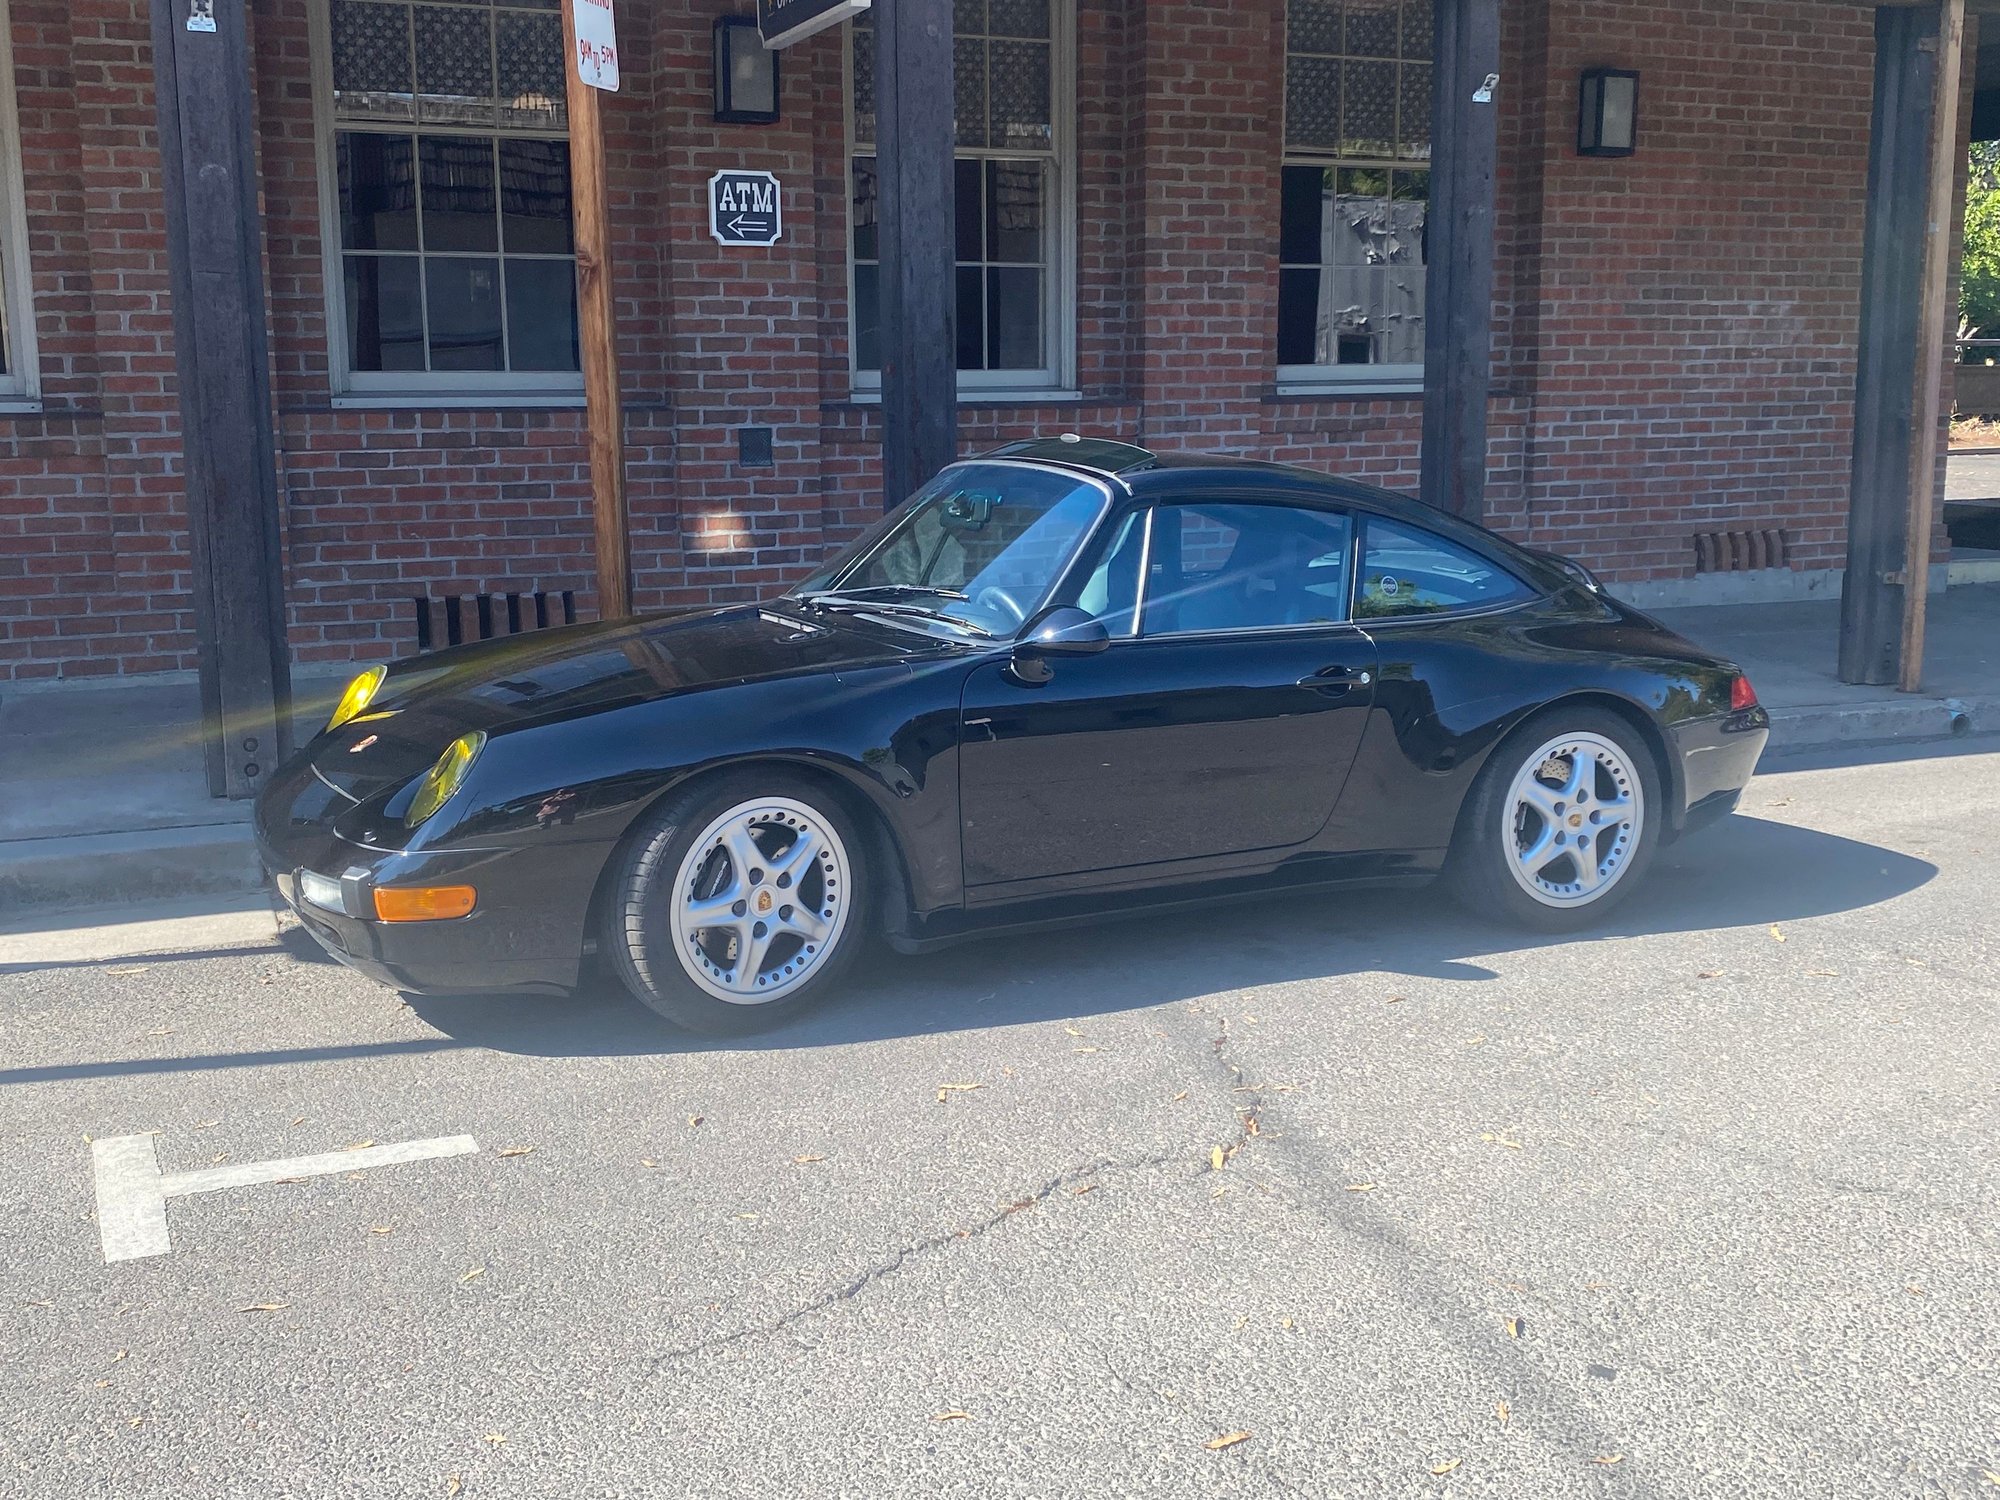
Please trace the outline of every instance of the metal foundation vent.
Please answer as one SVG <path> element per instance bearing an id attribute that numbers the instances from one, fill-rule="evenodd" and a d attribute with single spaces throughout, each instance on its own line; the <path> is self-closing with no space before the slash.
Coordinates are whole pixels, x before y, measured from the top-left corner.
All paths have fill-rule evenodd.
<path id="1" fill-rule="evenodd" d="M 413 599 L 418 650 L 427 651 L 437 645 L 440 621 L 443 629 L 443 644 L 451 645 L 517 634 L 576 622 L 574 590 L 511 592 Z"/>
<path id="2" fill-rule="evenodd" d="M 1787 567 L 1787 546 L 1784 531 L 1776 529 L 1698 533 L 1693 536 L 1696 573 L 1735 572 Z"/>

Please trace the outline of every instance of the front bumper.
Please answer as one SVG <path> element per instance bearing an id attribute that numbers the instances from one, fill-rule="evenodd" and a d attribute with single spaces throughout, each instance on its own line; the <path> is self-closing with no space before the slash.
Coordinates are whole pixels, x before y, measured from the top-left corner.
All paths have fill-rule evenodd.
<path id="1" fill-rule="evenodd" d="M 405 852 L 371 848 L 333 833 L 321 788 L 309 767 L 297 762 L 281 771 L 258 800 L 254 826 L 260 854 L 281 896 L 308 933 L 335 959 L 378 982 L 412 993 L 567 992 L 579 981 L 590 898 L 604 851 L 594 846 Z M 446 885 L 471 884 L 479 895 L 474 911 L 460 919 L 385 924 L 373 916 L 376 886 Z M 339 910 L 307 898 L 301 890 L 301 875 L 308 871 L 338 882 Z"/>

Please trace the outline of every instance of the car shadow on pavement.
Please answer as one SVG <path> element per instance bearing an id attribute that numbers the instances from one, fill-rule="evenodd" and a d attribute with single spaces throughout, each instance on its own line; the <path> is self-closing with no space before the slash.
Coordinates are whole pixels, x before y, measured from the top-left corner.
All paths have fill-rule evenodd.
<path id="1" fill-rule="evenodd" d="M 1479 983 L 1494 980 L 1511 955 L 1550 945 L 1786 923 L 1866 908 L 1917 889 L 1937 874 L 1935 865 L 1875 846 L 1789 825 L 1738 815 L 1661 855 L 1643 890 L 1601 927 L 1575 935 L 1549 936 L 1495 927 L 1467 915 L 1441 891 L 1338 890 L 1301 893 L 1194 914 L 1184 910 L 1025 936 L 995 936 L 919 957 L 871 951 L 836 997 L 791 1024 L 749 1037 L 711 1040 L 675 1030 L 606 980 L 567 999 L 510 996 L 404 997 L 417 1017 L 462 1045 L 528 1055 L 571 1057 L 804 1048 L 1124 1012 L 1259 986 L 1371 973 Z"/>

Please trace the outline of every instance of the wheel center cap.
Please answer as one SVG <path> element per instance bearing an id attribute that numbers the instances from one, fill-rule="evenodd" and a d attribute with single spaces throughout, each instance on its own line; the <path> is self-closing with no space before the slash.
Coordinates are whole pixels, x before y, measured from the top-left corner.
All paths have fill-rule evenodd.
<path id="1" fill-rule="evenodd" d="M 1582 826 L 1583 819 L 1580 814 L 1571 814 L 1567 820 L 1570 827 L 1577 828 Z"/>
<path id="2" fill-rule="evenodd" d="M 754 904 L 758 915 L 766 915 L 772 910 L 774 903 L 773 898 L 768 890 L 759 890 L 756 895 Z"/>

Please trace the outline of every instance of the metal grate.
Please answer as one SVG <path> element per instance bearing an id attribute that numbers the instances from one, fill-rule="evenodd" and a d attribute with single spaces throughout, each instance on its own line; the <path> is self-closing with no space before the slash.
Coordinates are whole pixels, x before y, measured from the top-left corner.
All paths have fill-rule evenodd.
<path id="1" fill-rule="evenodd" d="M 441 600 L 420 596 L 412 599 L 418 651 L 431 651 L 437 643 L 438 627 L 441 621 L 446 646 L 545 629 L 555 625 L 576 623 L 574 590 L 537 591 L 448 596 Z"/>
<path id="2" fill-rule="evenodd" d="M 1736 572 L 1788 567 L 1785 532 L 1778 529 L 1757 530 L 1698 533 L 1692 539 L 1695 551 L 1696 573 Z"/>

